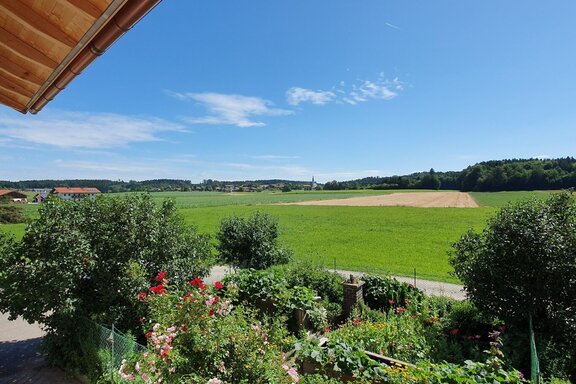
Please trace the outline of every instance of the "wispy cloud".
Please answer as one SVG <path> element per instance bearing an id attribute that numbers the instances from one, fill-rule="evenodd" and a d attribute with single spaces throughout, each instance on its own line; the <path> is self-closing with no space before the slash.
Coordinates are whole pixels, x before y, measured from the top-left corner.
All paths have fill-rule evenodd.
<path id="1" fill-rule="evenodd" d="M 397 78 L 389 80 L 381 73 L 376 80 L 358 80 L 349 86 L 344 82 L 340 82 L 338 86 L 334 87 L 330 90 L 314 90 L 297 87 L 290 88 L 286 93 L 286 101 L 291 105 L 297 105 L 307 102 L 318 105 L 324 105 L 330 102 L 343 103 L 354 105 L 372 100 L 389 100 L 395 98 L 404 88 L 404 83 Z"/>
<path id="2" fill-rule="evenodd" d="M 208 115 L 200 117 L 188 117 L 184 120 L 192 124 L 227 125 L 234 125 L 240 127 L 258 127 L 267 125 L 264 122 L 255 120 L 254 117 L 261 116 L 279 116 L 292 114 L 292 111 L 272 107 L 273 103 L 267 100 L 261 98 L 234 94 L 223 94 L 210 92 L 206 93 L 184 93 L 168 92 L 169 95 L 183 101 L 193 100 L 203 106 L 207 110 Z"/>
<path id="3" fill-rule="evenodd" d="M 328 103 L 336 98 L 336 94 L 330 91 L 316 91 L 299 87 L 291 87 L 286 93 L 286 99 L 289 104 L 295 106 L 299 105 L 300 103 L 309 102 L 313 104 L 319 105 L 323 105 Z"/>
<path id="4" fill-rule="evenodd" d="M 184 129 L 181 125 L 175 124 L 156 118 L 142 118 L 104 113 L 67 112 L 51 111 L 45 111 L 42 115 L 16 119 L 0 115 L 0 140 L 4 141 L 23 142 L 65 148 L 108 148 L 125 146 L 130 143 L 158 141 L 163 140 L 156 134 L 166 131 L 183 131 Z"/>
<path id="5" fill-rule="evenodd" d="M 252 159 L 261 160 L 275 160 L 294 159 L 298 159 L 301 157 L 299 156 L 293 156 L 273 155 L 254 155 L 256 156 L 251 156 Z"/>
<path id="6" fill-rule="evenodd" d="M 389 27 L 394 29 L 401 30 L 401 28 L 391 23 L 387 22 L 385 22 L 385 25 Z"/>

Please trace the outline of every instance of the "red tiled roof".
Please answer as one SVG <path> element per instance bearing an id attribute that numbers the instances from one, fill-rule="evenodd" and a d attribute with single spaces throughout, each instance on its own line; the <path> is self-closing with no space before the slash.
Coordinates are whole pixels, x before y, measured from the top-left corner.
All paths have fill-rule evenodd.
<path id="1" fill-rule="evenodd" d="M 12 195 L 14 197 L 21 198 L 25 198 L 28 197 L 24 194 L 20 192 L 14 190 L 4 189 L 0 189 L 0 196 L 8 195 Z"/>
<path id="2" fill-rule="evenodd" d="M 52 190 L 53 193 L 60 194 L 95 194 L 102 193 L 96 188 L 73 188 L 61 187 L 57 187 Z"/>

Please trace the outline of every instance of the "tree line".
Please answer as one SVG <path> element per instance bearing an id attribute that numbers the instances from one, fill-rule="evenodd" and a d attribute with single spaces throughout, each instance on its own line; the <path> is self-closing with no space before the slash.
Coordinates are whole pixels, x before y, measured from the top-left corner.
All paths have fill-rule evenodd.
<path id="1" fill-rule="evenodd" d="M 426 172 L 418 172 L 407 175 L 382 177 L 377 176 L 347 181 L 329 181 L 323 185 L 323 190 L 378 189 L 435 189 L 471 191 L 551 190 L 572 188 L 576 186 L 576 159 L 572 157 L 554 159 L 518 159 L 496 160 L 477 163 L 459 171 L 451 171 L 443 172 L 432 169 Z M 99 180 L 77 179 L 73 180 L 50 180 L 0 181 L 0 189 L 15 189 L 19 190 L 50 189 L 57 187 L 96 187 L 102 192 L 143 192 L 166 191 L 223 191 L 233 187 L 248 187 L 256 189 L 263 186 L 288 190 L 310 188 L 310 181 L 293 181 L 277 179 L 264 180 L 222 181 L 207 179 L 199 183 L 193 183 L 189 180 L 169 179 L 158 179 L 141 181 Z"/>
<path id="2" fill-rule="evenodd" d="M 472 165 L 461 171 L 438 172 L 433 169 L 427 172 L 420 172 L 402 176 L 376 177 L 368 177 L 344 182 L 332 181 L 326 183 L 323 189 L 330 190 L 361 189 L 436 189 L 470 191 L 502 191 L 525 190 L 551 190 L 572 188 L 576 186 L 576 160 L 572 157 L 553 159 L 518 159 L 496 160 L 483 162 Z"/>

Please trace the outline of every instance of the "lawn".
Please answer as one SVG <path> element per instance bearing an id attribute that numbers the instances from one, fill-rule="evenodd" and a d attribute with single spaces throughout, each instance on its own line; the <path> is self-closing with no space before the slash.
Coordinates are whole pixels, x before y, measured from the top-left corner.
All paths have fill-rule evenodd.
<path id="1" fill-rule="evenodd" d="M 201 232 L 215 235 L 221 218 L 233 215 L 247 215 L 257 210 L 271 214 L 278 218 L 281 230 L 281 242 L 293 249 L 297 260 L 311 260 L 332 268 L 381 273 L 386 272 L 397 275 L 412 276 L 415 267 L 419 278 L 453 282 L 457 281 L 451 274 L 447 255 L 452 243 L 470 228 L 480 229 L 497 208 L 512 202 L 534 196 L 545 197 L 548 193 L 538 192 L 523 192 L 471 193 L 482 208 L 469 209 L 447 208 L 299 206 L 284 206 L 277 203 L 353 197 L 392 193 L 396 191 L 296 191 L 287 193 L 275 192 L 226 194 L 215 192 L 178 192 L 152 193 L 153 198 L 159 201 L 172 198 L 186 223 L 195 225 Z M 18 239 L 24 234 L 25 224 L 1 225 L 0 230 L 12 234 Z M 38 205 L 25 206 L 25 215 L 29 218 L 35 217 Z"/>
<path id="2" fill-rule="evenodd" d="M 501 208 L 511 203 L 514 203 L 523 200 L 534 198 L 545 199 L 552 191 L 506 191 L 504 192 L 470 192 L 470 194 L 480 206 L 487 207 Z"/>
<path id="3" fill-rule="evenodd" d="M 371 207 L 282 206 L 263 206 L 227 206 L 186 209 L 179 210 L 187 223 L 195 225 L 201 232 L 212 234 L 216 232 L 221 218 L 232 215 L 247 215 L 258 210 L 278 217 L 281 230 L 280 241 L 294 249 L 296 260 L 310 260 L 321 263 L 330 268 L 335 265 L 339 269 L 412 276 L 415 267 L 419 278 L 443 281 L 456 282 L 455 278 L 451 276 L 447 253 L 452 242 L 456 241 L 468 228 L 483 228 L 486 217 L 495 210 L 488 208 L 467 209 L 449 208 Z"/>

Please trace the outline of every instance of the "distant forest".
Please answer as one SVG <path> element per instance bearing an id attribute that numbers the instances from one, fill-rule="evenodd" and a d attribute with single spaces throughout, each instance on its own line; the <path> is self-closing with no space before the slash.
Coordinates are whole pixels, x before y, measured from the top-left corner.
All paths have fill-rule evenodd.
<path id="1" fill-rule="evenodd" d="M 357 189 L 361 188 L 382 189 L 438 189 L 468 191 L 503 191 L 526 190 L 549 190 L 575 188 L 576 184 L 576 160 L 572 157 L 555 159 L 517 159 L 489 161 L 478 163 L 458 172 L 436 172 L 432 169 L 428 172 L 421 172 L 403 176 L 379 177 L 371 177 L 343 182 L 332 181 L 324 185 L 324 189 Z"/>
<path id="2" fill-rule="evenodd" d="M 420 172 L 402 176 L 370 177 L 343 182 L 333 181 L 317 186 L 325 190 L 370 189 L 436 189 L 470 191 L 498 191 L 566 189 L 576 187 L 576 160 L 572 157 L 555 159 L 517 159 L 488 161 L 475 164 L 461 171 L 437 172 L 432 169 L 427 172 Z M 239 181 L 229 181 L 205 180 L 201 183 L 192 183 L 188 180 L 158 179 L 144 181 L 80 180 L 33 180 L 13 182 L 9 181 L 0 181 L 0 188 L 24 190 L 49 189 L 56 187 L 95 187 L 104 192 L 163 191 L 219 191 L 236 190 L 241 187 L 253 191 L 268 189 L 278 189 L 286 191 L 298 189 L 310 189 L 311 181 L 295 181 L 275 179 L 269 180 Z"/>

